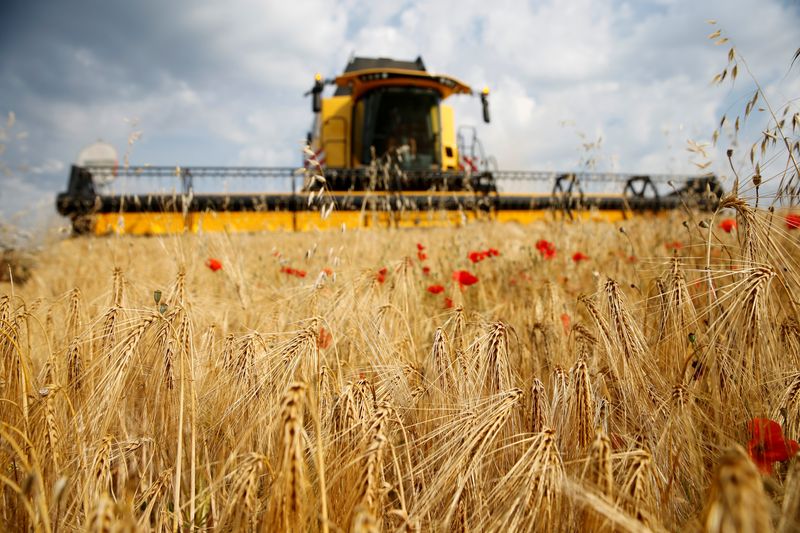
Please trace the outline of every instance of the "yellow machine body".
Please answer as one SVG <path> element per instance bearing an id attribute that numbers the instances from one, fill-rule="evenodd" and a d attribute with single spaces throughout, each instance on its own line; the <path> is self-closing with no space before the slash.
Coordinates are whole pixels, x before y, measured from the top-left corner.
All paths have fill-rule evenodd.
<path id="1" fill-rule="evenodd" d="M 370 210 L 358 211 L 332 211 L 325 219 L 316 211 L 215 211 L 179 213 L 100 213 L 93 215 L 93 233 L 97 235 L 123 234 L 136 235 L 156 235 L 180 233 L 222 232 L 307 231 L 335 229 L 398 228 L 459 226 L 477 221 L 488 220 L 525 224 L 546 220 L 596 221 L 615 222 L 642 215 L 629 210 L 607 210 L 593 209 L 571 210 L 568 215 L 562 211 L 548 209 L 481 211 L 465 209 L 461 210 L 397 211 Z M 364 194 L 365 193 L 331 193 L 334 197 Z M 652 216 L 663 215 L 666 211 L 656 211 L 648 213 Z"/>
<path id="2" fill-rule="evenodd" d="M 389 88 L 416 89 L 434 91 L 443 100 L 454 94 L 473 94 L 472 88 L 453 77 L 431 74 L 424 71 L 398 68 L 367 68 L 352 71 L 336 77 L 333 83 L 342 90 L 333 96 L 321 98 L 321 110 L 315 117 L 310 137 L 310 148 L 328 168 L 359 168 L 369 163 L 360 155 L 364 153 L 365 123 L 364 97 L 377 90 Z M 458 170 L 459 157 L 453 108 L 439 102 L 429 110 L 429 121 L 434 134 L 439 139 L 435 169 L 448 170 Z"/>
<path id="3" fill-rule="evenodd" d="M 333 212 L 324 220 L 318 212 L 221 212 L 191 213 L 185 217 L 179 213 L 146 213 L 94 214 L 94 235 L 124 234 L 131 235 L 155 235 L 210 232 L 251 233 L 266 231 L 306 231 L 338 229 L 397 228 L 459 226 L 481 220 L 492 220 L 525 224 L 543 220 L 554 220 L 565 218 L 558 212 L 543 210 L 501 211 L 491 215 L 467 211 L 394 212 L 378 211 L 356 212 L 351 211 Z M 572 212 L 572 221 L 602 221 L 613 222 L 630 218 L 633 214 L 623 211 L 588 211 Z"/>
<path id="4" fill-rule="evenodd" d="M 312 140 L 312 151 L 324 150 L 326 166 L 338 168 L 350 168 L 354 163 L 351 155 L 352 137 L 352 124 L 353 120 L 352 113 L 353 106 L 351 97 L 345 96 L 334 96 L 322 100 L 322 107 L 320 119 L 320 125 L 317 138 Z"/>

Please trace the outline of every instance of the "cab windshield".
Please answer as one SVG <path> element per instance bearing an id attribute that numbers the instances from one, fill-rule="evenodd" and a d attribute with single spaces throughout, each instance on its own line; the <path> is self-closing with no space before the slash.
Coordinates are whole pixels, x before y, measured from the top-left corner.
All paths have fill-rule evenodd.
<path id="1" fill-rule="evenodd" d="M 377 157 L 389 156 L 397 159 L 402 168 L 411 170 L 438 168 L 440 164 L 439 135 L 439 93 L 431 89 L 402 87 L 379 88 L 368 93 L 357 101 L 355 112 L 353 154 L 357 164 L 367 165 L 372 161 L 372 147 Z"/>

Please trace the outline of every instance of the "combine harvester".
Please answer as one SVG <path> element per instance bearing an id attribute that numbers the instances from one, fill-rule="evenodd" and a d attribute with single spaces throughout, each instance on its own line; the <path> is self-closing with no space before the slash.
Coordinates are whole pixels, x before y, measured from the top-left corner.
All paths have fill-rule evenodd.
<path id="1" fill-rule="evenodd" d="M 342 74 L 332 80 L 317 76 L 310 92 L 315 119 L 308 137 L 306 168 L 284 167 L 196 167 L 116 166 L 98 145 L 94 159 L 87 153 L 71 169 L 67 191 L 57 196 L 57 211 L 71 219 L 75 233 L 112 234 L 154 234 L 207 231 L 309 230 L 336 227 L 396 227 L 450 225 L 485 219 L 524 223 L 544 218 L 620 220 L 641 213 L 655 214 L 683 206 L 713 210 L 722 192 L 714 175 L 693 176 L 501 171 L 484 154 L 474 128 L 455 129 L 453 109 L 442 102 L 453 95 L 479 95 L 485 122 L 489 123 L 488 88 L 478 93 L 454 77 L 428 73 L 420 57 L 414 62 L 353 57 Z M 322 97 L 326 85 L 336 85 L 333 96 Z"/>

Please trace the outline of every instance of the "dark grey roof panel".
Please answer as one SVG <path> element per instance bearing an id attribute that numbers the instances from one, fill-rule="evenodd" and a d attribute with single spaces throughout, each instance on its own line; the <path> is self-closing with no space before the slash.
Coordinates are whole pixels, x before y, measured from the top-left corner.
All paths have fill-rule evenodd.
<path id="1" fill-rule="evenodd" d="M 387 68 L 411 70 L 426 72 L 425 66 L 421 57 L 417 57 L 415 61 L 410 61 L 396 60 L 388 58 L 377 58 L 353 57 L 346 66 L 344 72 L 350 72 L 358 70 L 378 68 Z"/>
<path id="2" fill-rule="evenodd" d="M 351 58 L 344 70 L 345 73 L 359 70 L 381 68 L 403 69 L 408 70 L 426 72 L 425 65 L 420 55 L 413 61 L 396 60 L 388 58 L 378 58 L 356 57 Z M 336 87 L 335 96 L 342 96 L 350 94 L 350 89 L 346 87 Z"/>

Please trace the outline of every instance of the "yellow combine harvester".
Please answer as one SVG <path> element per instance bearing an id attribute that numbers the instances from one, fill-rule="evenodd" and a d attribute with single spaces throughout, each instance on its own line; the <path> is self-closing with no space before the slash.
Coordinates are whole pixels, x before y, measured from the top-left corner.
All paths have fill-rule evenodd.
<path id="1" fill-rule="evenodd" d="M 443 102 L 453 95 L 475 95 L 481 99 L 484 122 L 489 122 L 488 89 L 478 92 L 453 77 L 429 73 L 420 58 L 412 62 L 380 58 L 352 58 L 342 74 L 330 80 L 317 76 L 310 92 L 314 119 L 308 138 L 306 168 L 299 173 L 295 167 L 124 167 L 86 163 L 72 167 L 67 191 L 57 196 L 58 212 L 71 218 L 76 233 L 155 234 L 204 231 L 306 230 L 336 227 L 395 227 L 462 224 L 475 218 L 524 223 L 548 217 L 618 220 L 640 212 L 657 213 L 683 205 L 713 209 L 722 191 L 714 176 L 689 176 L 500 171 L 484 153 L 473 128 L 456 129 L 453 110 Z M 333 96 L 322 96 L 327 85 L 336 86 Z"/>
<path id="2" fill-rule="evenodd" d="M 374 157 L 380 157 L 406 146 L 402 167 L 406 170 L 459 170 L 459 162 L 453 108 L 441 102 L 455 94 L 473 95 L 472 89 L 455 78 L 427 73 L 420 57 L 414 62 L 405 62 L 382 59 L 356 58 L 350 61 L 343 74 L 332 80 L 324 80 L 318 75 L 312 90 L 315 118 L 310 137 L 310 144 L 317 156 L 330 168 L 360 168 L 371 163 Z M 321 98 L 325 84 L 337 85 L 335 94 L 328 98 Z M 488 122 L 488 88 L 481 93 L 484 109 L 484 120 Z"/>

